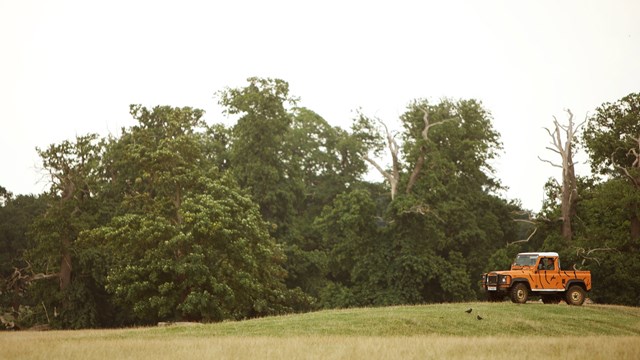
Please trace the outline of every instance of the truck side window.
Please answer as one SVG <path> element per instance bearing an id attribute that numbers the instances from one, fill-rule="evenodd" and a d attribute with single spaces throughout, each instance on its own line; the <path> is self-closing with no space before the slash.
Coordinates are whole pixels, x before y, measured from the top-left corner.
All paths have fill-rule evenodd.
<path id="1" fill-rule="evenodd" d="M 554 266 L 553 259 L 551 258 L 542 258 L 539 263 L 538 268 L 540 270 L 554 270 Z"/>

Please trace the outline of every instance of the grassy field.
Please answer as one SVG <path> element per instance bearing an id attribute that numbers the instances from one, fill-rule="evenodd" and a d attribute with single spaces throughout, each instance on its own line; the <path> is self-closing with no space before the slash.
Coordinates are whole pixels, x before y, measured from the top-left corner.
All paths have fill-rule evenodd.
<path id="1" fill-rule="evenodd" d="M 113 330 L 59 331 L 37 332 L 0 332 L 0 358 L 67 359 L 312 359 L 513 359 L 638 359 L 640 355 L 640 308 L 594 305 L 571 307 L 566 305 L 467 303 L 338 310 L 211 324 L 176 324 L 172 326 Z M 470 315 L 464 311 L 473 308 Z"/>

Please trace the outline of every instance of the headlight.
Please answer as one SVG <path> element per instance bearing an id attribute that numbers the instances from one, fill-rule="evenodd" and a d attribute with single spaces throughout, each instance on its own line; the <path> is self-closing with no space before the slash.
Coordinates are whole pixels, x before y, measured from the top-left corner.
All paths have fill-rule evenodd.
<path id="1" fill-rule="evenodd" d="M 509 276 L 501 276 L 500 278 L 500 282 L 501 284 L 505 284 L 509 282 Z"/>

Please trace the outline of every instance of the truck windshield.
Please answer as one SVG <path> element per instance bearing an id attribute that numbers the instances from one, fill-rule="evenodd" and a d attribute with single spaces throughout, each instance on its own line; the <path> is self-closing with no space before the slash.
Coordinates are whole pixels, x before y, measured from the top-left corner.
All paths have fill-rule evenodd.
<path id="1" fill-rule="evenodd" d="M 537 255 L 518 255 L 516 259 L 515 265 L 518 266 L 534 266 L 536 262 L 537 258 Z"/>

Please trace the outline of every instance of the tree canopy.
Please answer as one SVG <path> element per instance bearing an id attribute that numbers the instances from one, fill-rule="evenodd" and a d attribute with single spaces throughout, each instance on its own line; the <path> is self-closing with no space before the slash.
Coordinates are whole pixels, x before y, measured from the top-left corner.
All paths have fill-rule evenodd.
<path id="1" fill-rule="evenodd" d="M 219 321 L 325 308 L 474 300 L 483 297 L 477 284 L 481 272 L 507 266 L 518 251 L 548 250 L 561 252 L 564 265 L 593 270 L 595 301 L 640 305 L 640 286 L 635 276 L 640 246 L 640 96 L 633 93 L 614 103 L 604 103 L 588 120 L 584 132 L 575 135 L 588 154 L 596 176 L 574 178 L 573 183 L 581 198 L 574 202 L 571 243 L 561 234 L 561 186 L 549 181 L 545 206 L 539 214 L 527 214 L 518 203 L 499 196 L 502 186 L 491 165 L 503 149 L 489 109 L 476 99 L 411 100 L 395 125 L 388 120 L 369 117 L 361 109 L 348 130 L 335 126 L 311 109 L 300 107 L 283 79 L 249 78 L 244 86 L 220 90 L 215 94 L 225 113 L 237 121 L 229 126 L 205 121 L 203 110 L 187 107 L 130 105 L 130 114 L 136 123 L 116 136 L 83 135 L 38 150 L 50 188 L 37 196 L 15 195 L 0 185 L 0 319 L 8 329 L 39 324 L 62 328 L 105 327 L 151 324 L 161 321 Z M 368 181 L 368 170 L 382 174 L 383 182 Z"/>

